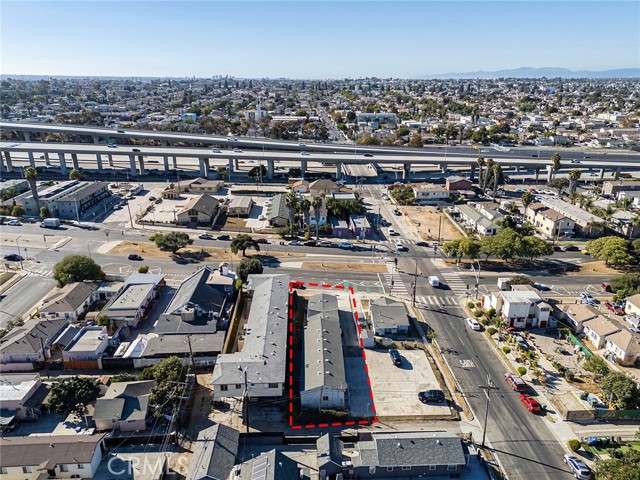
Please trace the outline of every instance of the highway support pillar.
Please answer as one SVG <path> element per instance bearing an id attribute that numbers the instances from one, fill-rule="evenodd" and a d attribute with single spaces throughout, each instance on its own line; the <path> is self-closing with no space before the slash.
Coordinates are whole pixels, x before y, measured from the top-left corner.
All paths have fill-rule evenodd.
<path id="1" fill-rule="evenodd" d="M 30 166 L 34 168 L 36 167 L 34 155 L 32 151 L 29 151 L 28 154 L 29 162 Z"/>
<path id="2" fill-rule="evenodd" d="M 442 165 L 441 163 L 440 170 L 441 172 L 446 174 L 448 171 L 448 165 L 447 163 L 443 163 Z"/>
<path id="3" fill-rule="evenodd" d="M 59 153 L 58 156 L 59 156 L 60 170 L 62 175 L 65 176 L 67 175 L 67 169 L 65 155 L 64 153 Z"/>
<path id="4" fill-rule="evenodd" d="M 336 180 L 340 180 L 342 176 L 343 164 L 342 162 L 336 162 Z"/>
<path id="5" fill-rule="evenodd" d="M 472 165 L 470 171 L 470 180 L 473 184 L 475 182 L 476 168 L 476 166 L 474 165 Z"/>
<path id="6" fill-rule="evenodd" d="M 130 167 L 130 173 L 132 176 L 136 176 L 137 175 L 136 164 L 135 156 L 133 155 L 129 155 Z"/>
<path id="7" fill-rule="evenodd" d="M 521 167 L 517 165 L 515 167 L 515 171 L 516 173 L 520 173 L 520 169 Z"/>
<path id="8" fill-rule="evenodd" d="M 13 166 L 10 152 L 9 151 L 5 151 L 7 152 L 4 152 L 5 159 L 7 166 L 7 171 L 9 172 L 13 172 Z"/>
<path id="9" fill-rule="evenodd" d="M 102 171 L 103 167 L 102 157 L 100 153 L 96 154 L 97 165 L 98 171 Z"/>
<path id="10" fill-rule="evenodd" d="M 600 179 L 603 179 L 605 174 L 605 170 L 603 167 L 601 170 L 600 168 L 599 175 Z"/>
<path id="11" fill-rule="evenodd" d="M 100 138 L 99 136 L 95 135 L 92 137 L 93 139 L 94 144 L 99 144 Z"/>
<path id="12" fill-rule="evenodd" d="M 403 164 L 403 174 L 402 176 L 403 180 L 406 180 L 410 178 L 411 166 L 411 164 L 410 163 L 407 163 Z"/>
<path id="13" fill-rule="evenodd" d="M 112 154 L 108 154 L 108 161 L 109 167 L 113 168 L 114 167 L 113 160 L 113 156 Z"/>
<path id="14" fill-rule="evenodd" d="M 239 170 L 239 160 L 240 159 L 236 158 L 234 160 L 234 166 L 235 166 L 234 168 L 238 170 Z"/>
<path id="15" fill-rule="evenodd" d="M 163 157 L 164 169 L 165 171 L 169 171 L 169 157 L 168 155 L 164 155 Z"/>
<path id="16" fill-rule="evenodd" d="M 4 173 L 5 172 L 4 157 L 4 153 L 2 152 L 0 152 L 0 173 Z"/>
<path id="17" fill-rule="evenodd" d="M 199 157 L 198 159 L 199 161 L 200 177 L 208 179 L 209 177 L 210 169 L 209 158 L 205 157 Z"/>
<path id="18" fill-rule="evenodd" d="M 267 160 L 267 176 L 268 180 L 273 180 L 274 174 L 274 160 Z"/>
<path id="19" fill-rule="evenodd" d="M 145 175 L 146 172 L 145 171 L 144 159 L 143 155 L 139 155 L 138 157 L 139 169 L 140 175 Z"/>
<path id="20" fill-rule="evenodd" d="M 539 183 L 538 182 L 540 170 L 541 169 L 537 168 L 533 171 L 535 172 L 535 184 Z"/>
<path id="21" fill-rule="evenodd" d="M 549 166 L 546 166 L 547 174 L 547 182 L 551 182 L 553 179 L 553 169 L 551 165 L 547 165 Z"/>
<path id="22" fill-rule="evenodd" d="M 307 168 L 307 160 L 302 159 L 300 162 L 301 177 L 304 178 Z"/>
<path id="23" fill-rule="evenodd" d="M 48 166 L 50 166 L 50 161 L 49 152 L 44 152 L 45 165 Z"/>
<path id="24" fill-rule="evenodd" d="M 228 177 L 229 181 L 231 181 L 233 172 L 234 172 L 234 158 L 229 158 L 228 163 Z"/>
<path id="25" fill-rule="evenodd" d="M 25 142 L 30 142 L 31 140 L 31 136 L 30 132 L 26 131 L 24 132 L 23 132 L 25 140 Z"/>
<path id="26" fill-rule="evenodd" d="M 172 157 L 173 169 L 177 169 L 177 156 L 174 156 Z"/>
<path id="27" fill-rule="evenodd" d="M 619 180 L 620 178 L 620 167 L 616 167 L 613 173 L 613 176 L 615 180 Z"/>
<path id="28" fill-rule="evenodd" d="M 74 169 L 79 170 L 79 164 L 77 154 L 73 153 L 74 154 L 71 154 L 73 166 Z"/>

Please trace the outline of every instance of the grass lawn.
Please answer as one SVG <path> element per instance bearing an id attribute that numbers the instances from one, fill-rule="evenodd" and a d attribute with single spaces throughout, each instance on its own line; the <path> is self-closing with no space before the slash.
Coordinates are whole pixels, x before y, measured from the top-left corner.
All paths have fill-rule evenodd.
<path id="1" fill-rule="evenodd" d="M 619 450 L 622 452 L 626 452 L 631 449 L 635 450 L 640 451 L 640 441 L 634 441 L 622 445 L 615 443 L 604 444 L 596 445 L 584 445 L 583 448 L 593 454 L 598 456 L 607 455 L 611 455 L 612 451 Z"/>
<path id="2" fill-rule="evenodd" d="M 1 286 L 8 282 L 15 274 L 15 272 L 4 272 L 0 274 L 0 286 Z"/>

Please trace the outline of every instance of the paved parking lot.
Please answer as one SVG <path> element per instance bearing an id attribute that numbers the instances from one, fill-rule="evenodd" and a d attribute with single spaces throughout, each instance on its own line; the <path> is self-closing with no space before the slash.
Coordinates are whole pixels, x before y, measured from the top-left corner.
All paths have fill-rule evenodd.
<path id="1" fill-rule="evenodd" d="M 391 361 L 387 350 L 372 350 L 366 349 L 366 356 L 377 413 L 379 417 L 396 418 L 422 416 L 441 416 L 451 414 L 447 402 L 427 404 L 422 404 L 418 398 L 418 392 L 429 389 L 442 389 L 424 352 L 420 350 L 400 350 L 404 364 L 400 367 L 396 367 Z"/>

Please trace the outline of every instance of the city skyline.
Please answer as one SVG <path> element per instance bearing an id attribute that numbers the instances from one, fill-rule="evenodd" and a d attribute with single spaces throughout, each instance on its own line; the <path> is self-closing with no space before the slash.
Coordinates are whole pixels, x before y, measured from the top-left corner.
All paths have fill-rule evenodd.
<path id="1" fill-rule="evenodd" d="M 550 67 L 597 71 L 640 67 L 640 5 L 634 2 L 451 2 L 347 2 L 188 2 L 20 2 L 2 1 L 2 73 L 18 75 L 177 77 L 225 75 L 250 78 L 315 78 L 376 77 L 414 78 L 464 72 Z"/>

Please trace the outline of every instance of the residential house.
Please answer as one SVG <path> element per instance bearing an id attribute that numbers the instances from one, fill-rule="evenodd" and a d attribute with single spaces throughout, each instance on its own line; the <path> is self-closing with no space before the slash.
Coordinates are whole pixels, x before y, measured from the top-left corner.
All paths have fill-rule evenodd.
<path id="1" fill-rule="evenodd" d="M 603 235 L 605 221 L 600 217 L 596 216 L 576 205 L 573 205 L 558 198 L 552 197 L 541 199 L 540 203 L 566 217 L 574 222 L 574 229 L 577 236 L 588 238 Z"/>
<path id="2" fill-rule="evenodd" d="M 560 318 L 566 322 L 576 333 L 581 333 L 583 330 L 583 325 L 585 321 L 593 319 L 599 315 L 599 311 L 594 307 L 586 304 L 560 304 L 558 308 L 560 312 Z"/>
<path id="3" fill-rule="evenodd" d="M 340 187 L 337 183 L 332 180 L 328 179 L 319 179 L 314 181 L 309 184 L 309 190 L 310 195 L 314 196 L 323 194 L 327 196 L 340 191 Z"/>
<path id="4" fill-rule="evenodd" d="M 146 421 L 149 411 L 149 399 L 152 389 L 157 383 L 153 380 L 145 381 L 119 382 L 111 384 L 104 396 L 97 399 L 93 415 L 93 419 L 97 430 L 101 431 L 108 430 L 113 430 L 126 432 L 143 431 L 147 428 Z"/>
<path id="5" fill-rule="evenodd" d="M 133 284 L 125 285 L 118 295 L 112 298 L 105 306 L 102 310 L 101 315 L 105 315 L 112 320 L 125 323 L 128 327 L 137 328 L 142 320 L 151 308 L 152 302 L 157 297 L 157 292 L 154 283 L 147 283 L 145 284 Z"/>
<path id="6" fill-rule="evenodd" d="M 40 317 L 44 319 L 64 319 L 72 322 L 76 322 L 83 316 L 94 300 L 94 293 L 98 288 L 98 284 L 91 282 L 75 282 L 68 284 L 61 288 L 57 288 L 53 293 L 45 299 L 40 310 Z"/>
<path id="7" fill-rule="evenodd" d="M 287 480 L 300 479 L 304 478 L 297 462 L 279 451 L 274 449 L 267 452 L 263 453 L 240 464 L 232 470 L 228 480 L 258 480 L 258 476 L 262 480 Z"/>
<path id="8" fill-rule="evenodd" d="M 339 219 L 333 216 L 330 220 L 332 227 L 332 236 L 336 238 L 347 239 L 352 237 L 352 232 L 349 227 L 349 225 L 346 221 Z"/>
<path id="9" fill-rule="evenodd" d="M 635 317 L 640 319 L 640 293 L 629 296 L 625 299 L 625 314 L 631 317 Z"/>
<path id="10" fill-rule="evenodd" d="M 535 226 L 537 230 L 550 239 L 554 239 L 560 237 L 571 236 L 575 234 L 574 228 L 575 222 L 560 212 L 547 207 L 541 204 L 537 203 L 529 206 L 526 210 L 527 218 L 531 224 Z"/>
<path id="11" fill-rule="evenodd" d="M 25 179 L 6 179 L 5 177 L 5 181 L 0 185 L 0 197 L 11 194 L 18 195 L 29 190 L 29 182 Z"/>
<path id="12" fill-rule="evenodd" d="M 359 199 L 358 198 L 354 192 L 348 191 L 344 191 L 346 192 L 335 192 L 330 195 L 335 201 L 342 202 L 347 202 L 356 201 Z"/>
<path id="13" fill-rule="evenodd" d="M 640 336 L 626 329 L 621 329 L 620 331 L 607 335 L 605 339 L 604 349 L 611 355 L 613 360 L 622 365 L 629 366 L 633 366 L 640 358 Z"/>
<path id="14" fill-rule="evenodd" d="M 303 179 L 294 182 L 291 186 L 293 191 L 297 193 L 305 194 L 309 192 L 309 182 Z"/>
<path id="15" fill-rule="evenodd" d="M 134 356 L 134 366 L 146 366 L 159 363 L 172 356 L 177 356 L 182 359 L 185 364 L 191 364 L 192 359 L 195 366 L 205 366 L 214 365 L 217 356 L 223 352 L 226 335 L 227 331 L 221 330 L 214 333 L 182 334 L 178 333 L 155 334 L 150 336 L 140 351 L 132 351 L 130 355 L 128 349 L 124 356 Z"/>
<path id="16" fill-rule="evenodd" d="M 343 456 L 342 452 L 343 448 L 343 442 L 333 434 L 326 433 L 322 435 L 316 440 L 317 464 L 319 475 L 319 480 L 326 480 L 330 478 L 335 478 L 338 473 L 342 473 L 343 465 L 343 461 L 349 458 Z"/>
<path id="17" fill-rule="evenodd" d="M 351 215 L 349 219 L 349 228 L 357 238 L 370 238 L 372 234 L 372 229 L 370 223 L 365 215 Z"/>
<path id="18" fill-rule="evenodd" d="M 192 198 L 176 212 L 176 221 L 177 225 L 198 224 L 212 225 L 219 214 L 219 200 L 207 194 L 202 194 Z"/>
<path id="19" fill-rule="evenodd" d="M 499 226 L 470 205 L 455 205 L 454 210 L 456 212 L 460 215 L 463 225 L 473 231 L 485 236 L 489 236 L 496 235 L 499 230 Z"/>
<path id="20" fill-rule="evenodd" d="M 212 426 L 200 431 L 196 440 L 193 446 L 193 460 L 190 465 L 186 480 L 227 480 L 231 474 L 233 472 L 239 448 L 239 441 L 240 436 L 238 430 L 223 424 L 216 424 Z"/>
<path id="21" fill-rule="evenodd" d="M 53 345 L 55 340 L 65 329 L 68 325 L 68 321 L 64 319 L 50 320 L 30 319 L 25 324 L 9 331 L 0 341 L 0 362 L 3 372 L 21 370 L 35 370 L 34 362 L 44 362 L 45 358 L 50 358 Z"/>
<path id="22" fill-rule="evenodd" d="M 249 215 L 254 204 L 254 202 L 251 196 L 238 195 L 233 197 L 231 201 L 227 207 L 227 216 L 247 216 Z"/>
<path id="23" fill-rule="evenodd" d="M 4 480 L 16 480 L 48 478 L 63 479 L 77 478 L 88 479 L 93 478 L 103 457 L 107 452 L 102 435 L 50 435 L 15 437 L 0 437 L 0 477 Z"/>
<path id="24" fill-rule="evenodd" d="M 605 337 L 621 330 L 620 326 L 613 322 L 602 316 L 598 316 L 583 323 L 583 329 L 585 336 L 598 350 L 605 346 Z"/>
<path id="25" fill-rule="evenodd" d="M 634 219 L 638 213 L 634 212 L 621 210 L 613 213 L 609 226 L 611 228 L 615 231 L 621 234 L 628 239 L 634 239 L 640 237 L 640 225 L 634 225 Z"/>
<path id="26" fill-rule="evenodd" d="M 49 393 L 49 387 L 42 383 L 41 376 L 37 373 L 25 374 L 3 374 L 0 374 L 0 410 L 2 413 L 0 416 L 0 431 L 4 425 L 11 423 L 13 418 L 20 420 L 37 420 L 41 414 L 40 408 L 43 402 Z"/>
<path id="27" fill-rule="evenodd" d="M 214 387 L 214 398 L 239 397 L 245 395 L 250 398 L 282 397 L 286 374 L 286 342 L 288 330 L 289 276 L 280 274 L 270 275 L 250 275 L 247 286 L 250 309 L 247 321 L 243 329 L 244 342 L 241 351 L 219 355 L 213 371 L 211 383 Z"/>
<path id="28" fill-rule="evenodd" d="M 303 387 L 300 393 L 300 401 L 303 408 L 319 410 L 324 409 L 344 410 L 346 406 L 347 386 L 342 346 L 342 333 L 339 317 L 338 301 L 336 296 L 328 293 L 322 293 L 308 298 L 307 319 L 303 334 L 304 340 L 304 374 Z"/>
<path id="29" fill-rule="evenodd" d="M 449 476 L 461 474 L 466 468 L 468 455 L 465 450 L 460 439 L 457 435 L 441 431 L 437 432 L 363 432 L 354 446 L 344 447 L 342 454 L 346 459 L 343 463 L 343 474 L 348 474 L 362 478 L 396 477 L 413 478 L 419 478 L 425 476 Z"/>
<path id="30" fill-rule="evenodd" d="M 62 352 L 64 367 L 66 369 L 91 369 L 102 368 L 101 359 L 108 345 L 107 327 L 93 326 L 82 328 L 75 336 L 71 343 Z"/>
<path id="31" fill-rule="evenodd" d="M 640 182 L 632 180 L 608 180 L 603 182 L 602 189 L 603 195 L 608 196 L 615 196 L 622 192 L 627 192 L 636 191 L 640 190 Z"/>
<path id="32" fill-rule="evenodd" d="M 451 194 L 451 191 L 443 186 L 431 184 L 414 184 L 412 188 L 416 201 L 420 205 L 437 205 L 448 200 Z"/>
<path id="33" fill-rule="evenodd" d="M 194 193 L 199 193 L 214 194 L 218 192 L 224 185 L 224 181 L 218 180 L 210 180 L 199 177 L 189 182 L 188 188 L 189 192 Z"/>
<path id="34" fill-rule="evenodd" d="M 285 194 L 280 194 L 274 196 L 267 210 L 267 219 L 270 225 L 274 227 L 285 227 L 289 225 L 289 209 L 286 204 L 285 200 L 286 196 Z"/>
<path id="35" fill-rule="evenodd" d="M 372 326 L 374 334 L 379 336 L 392 335 L 405 335 L 409 333 L 410 324 L 405 305 L 401 302 L 394 301 L 386 297 L 383 297 L 377 300 L 371 300 L 369 305 Z"/>
<path id="36" fill-rule="evenodd" d="M 471 181 L 465 177 L 459 176 L 450 176 L 446 178 L 445 189 L 449 191 L 471 190 L 473 185 Z"/>
<path id="37" fill-rule="evenodd" d="M 508 327 L 527 328 L 546 328 L 549 321 L 551 308 L 533 289 L 517 289 L 508 291 L 493 292 L 483 296 L 483 306 L 486 310 L 494 308 L 507 324 Z"/>

